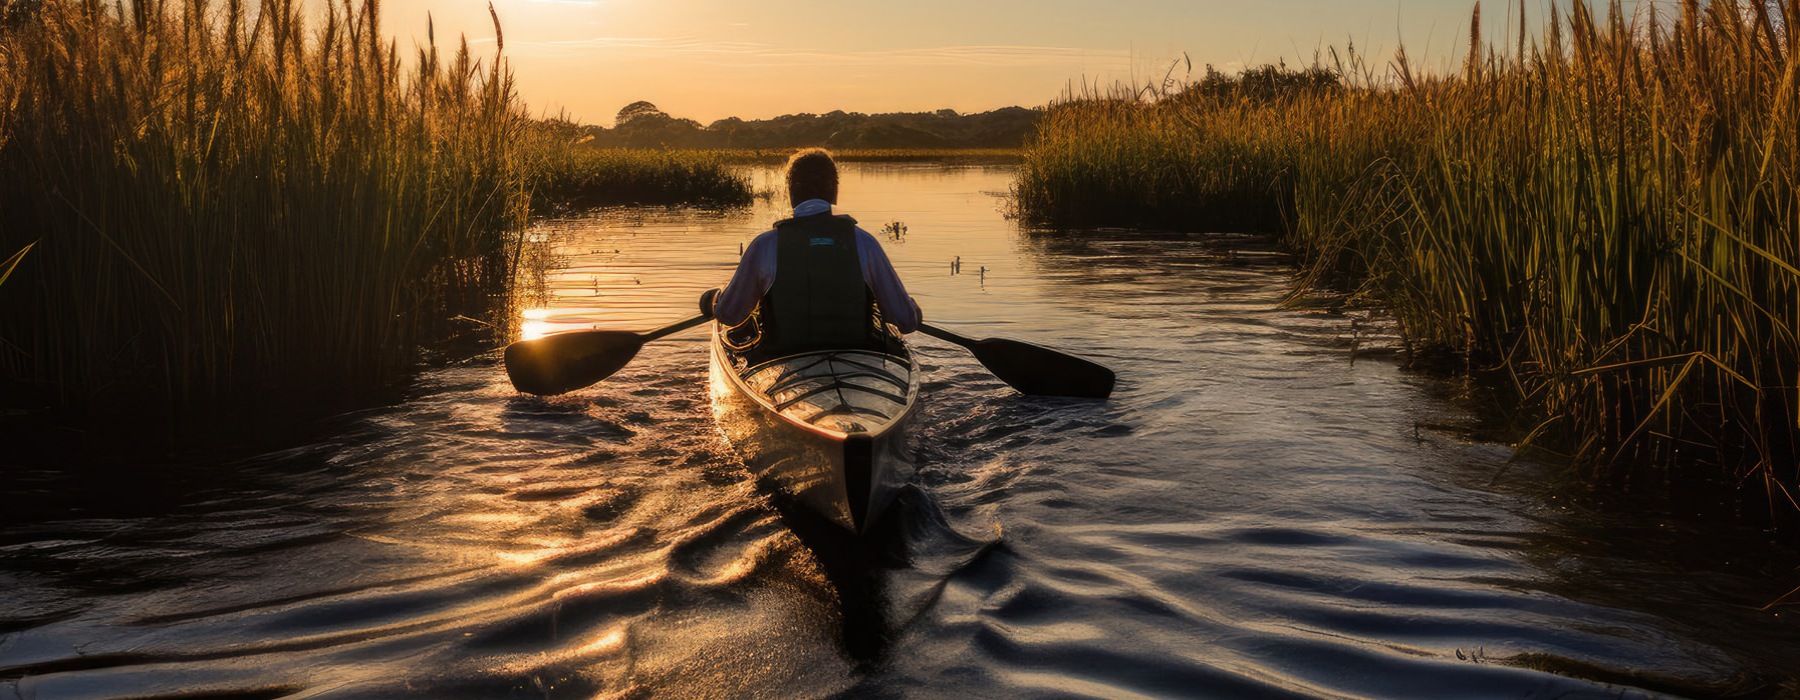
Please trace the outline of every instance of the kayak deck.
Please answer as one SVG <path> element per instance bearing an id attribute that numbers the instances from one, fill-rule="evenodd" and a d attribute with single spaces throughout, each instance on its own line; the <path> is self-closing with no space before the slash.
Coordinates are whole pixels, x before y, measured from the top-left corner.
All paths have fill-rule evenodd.
<path id="1" fill-rule="evenodd" d="M 881 433 L 908 410 L 912 367 L 902 358 L 865 350 L 842 350 L 810 353 L 769 362 L 747 370 L 742 376 L 746 388 L 762 395 L 776 412 L 798 423 L 841 434 Z"/>

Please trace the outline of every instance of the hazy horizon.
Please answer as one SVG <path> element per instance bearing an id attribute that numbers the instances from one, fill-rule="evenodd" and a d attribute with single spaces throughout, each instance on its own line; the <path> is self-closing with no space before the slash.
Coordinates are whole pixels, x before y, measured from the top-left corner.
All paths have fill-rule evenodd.
<path id="1" fill-rule="evenodd" d="M 515 74 L 520 93 L 535 115 L 563 114 L 578 121 L 609 126 L 621 106 L 647 99 L 671 115 L 707 123 L 723 118 L 764 119 L 787 114 L 921 112 L 949 108 L 965 114 L 1011 106 L 1040 107 L 1082 84 L 1134 83 L 1202 75 L 1208 63 L 1227 73 L 1268 63 L 1309 64 L 1317 52 L 1354 45 L 1378 71 L 1385 69 L 1395 47 L 1404 42 L 1411 57 L 1428 68 L 1451 68 L 1466 51 L 1473 0 L 1275 0 L 1259 3 L 1117 0 L 1103 5 L 1069 0 L 971 3 L 937 0 L 824 8 L 799 0 L 773 0 L 755 5 L 707 0 L 494 0 L 505 38 L 504 54 Z M 492 57 L 494 33 L 486 1 L 389 0 L 383 3 L 383 31 L 396 39 L 404 56 L 425 42 L 429 15 L 441 50 L 452 50 L 461 34 L 484 62 Z M 1510 46 L 1517 36 L 1518 2 L 1488 3 L 1483 4 L 1483 35 Z M 1526 1 L 1528 29 L 1535 38 L 1549 4 Z"/>

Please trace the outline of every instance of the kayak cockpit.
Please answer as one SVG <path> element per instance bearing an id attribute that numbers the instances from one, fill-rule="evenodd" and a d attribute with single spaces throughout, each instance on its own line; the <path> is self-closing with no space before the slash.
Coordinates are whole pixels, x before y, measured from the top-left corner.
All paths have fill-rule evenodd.
<path id="1" fill-rule="evenodd" d="M 839 350 L 808 353 L 765 363 L 747 370 L 742 375 L 745 387 L 767 401 L 774 411 L 798 423 L 837 433 L 880 433 L 909 410 L 913 366 L 904 358 L 867 350 Z"/>

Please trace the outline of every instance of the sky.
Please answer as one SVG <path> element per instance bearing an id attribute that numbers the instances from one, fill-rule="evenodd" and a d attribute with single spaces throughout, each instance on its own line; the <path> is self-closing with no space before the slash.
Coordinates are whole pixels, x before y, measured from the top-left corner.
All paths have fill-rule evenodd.
<path id="1" fill-rule="evenodd" d="M 1225 72 L 1286 60 L 1290 65 L 1310 63 L 1316 52 L 1353 45 L 1380 70 L 1403 40 L 1408 54 L 1431 68 L 1452 68 L 1466 50 L 1474 0 L 839 0 L 493 0 L 504 37 L 503 54 L 532 113 L 610 126 L 621 106 L 646 99 L 667 113 L 706 124 L 724 117 L 758 119 L 793 113 L 927 111 L 946 108 L 969 114 L 1014 105 L 1038 107 L 1086 85 L 1135 84 L 1202 75 L 1208 63 Z M 428 16 L 440 47 L 453 47 L 457 36 L 466 36 L 478 57 L 492 57 L 495 35 L 486 0 L 387 0 L 381 4 L 385 32 L 396 39 L 403 55 L 426 41 Z M 1518 0 L 1483 3 L 1484 35 L 1516 38 Z M 1547 0 L 1523 0 L 1533 33 L 1548 10 Z"/>

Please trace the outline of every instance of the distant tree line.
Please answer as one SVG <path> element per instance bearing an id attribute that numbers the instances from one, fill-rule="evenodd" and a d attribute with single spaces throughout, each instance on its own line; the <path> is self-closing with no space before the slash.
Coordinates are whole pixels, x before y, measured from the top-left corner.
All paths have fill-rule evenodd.
<path id="1" fill-rule="evenodd" d="M 948 108 L 930 112 L 871 114 L 837 111 L 821 114 L 791 114 L 763 120 L 746 120 L 731 116 L 703 126 L 695 120 L 670 116 L 648 101 L 638 101 L 621 108 L 612 126 L 561 124 L 555 128 L 570 131 L 575 139 L 598 147 L 778 149 L 812 146 L 846 149 L 1020 148 L 1032 133 L 1043 110 L 1034 108 L 1008 107 L 980 113 L 962 114 Z"/>

